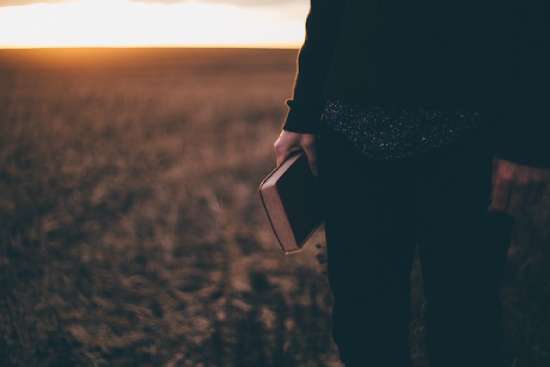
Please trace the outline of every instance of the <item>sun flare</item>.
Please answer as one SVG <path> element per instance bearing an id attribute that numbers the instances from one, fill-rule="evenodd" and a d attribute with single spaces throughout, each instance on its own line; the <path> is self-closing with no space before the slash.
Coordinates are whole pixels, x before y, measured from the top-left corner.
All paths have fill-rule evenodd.
<path id="1" fill-rule="evenodd" d="M 126 0 L 79 0 L 62 2 L 0 7 L 0 47 L 28 47 L 121 46 L 228 46 L 295 47 L 302 42 L 304 34 L 304 18 L 307 10 L 305 6 L 239 6 L 220 3 L 187 2 L 173 3 L 150 3 Z"/>

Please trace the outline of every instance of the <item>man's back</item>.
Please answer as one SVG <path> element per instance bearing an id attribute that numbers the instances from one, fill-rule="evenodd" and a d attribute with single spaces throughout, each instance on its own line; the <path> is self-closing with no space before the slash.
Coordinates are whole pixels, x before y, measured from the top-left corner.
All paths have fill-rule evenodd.
<path id="1" fill-rule="evenodd" d="M 550 112 L 547 107 L 550 81 L 550 15 L 548 3 L 542 0 L 517 1 L 505 0 L 463 0 L 459 1 L 425 0 L 415 2 L 404 0 L 311 0 L 311 8 L 306 25 L 306 38 L 298 59 L 299 69 L 296 80 L 293 98 L 287 102 L 291 108 L 283 128 L 292 131 L 311 132 L 315 130 L 326 98 L 335 98 L 367 105 L 405 106 L 479 111 L 484 113 L 486 123 L 497 127 L 494 140 L 499 154 L 503 158 L 540 165 L 550 166 L 550 156 L 546 141 L 550 128 Z"/>
<path id="2" fill-rule="evenodd" d="M 334 28 L 339 34 L 335 42 L 333 63 L 327 74 L 327 93 L 338 93 L 354 97 L 359 95 L 367 101 L 384 103 L 487 107 L 490 102 L 499 102 L 503 98 L 513 97 L 512 101 L 529 96 L 530 91 L 521 90 L 523 85 L 533 81 L 524 78 L 540 78 L 544 75 L 548 81 L 548 65 L 541 61 L 548 60 L 550 40 L 543 38 L 550 18 L 541 17 L 548 7 L 542 1 L 470 0 L 453 1 L 431 0 L 416 1 L 396 0 L 348 0 L 347 8 L 334 0 L 330 6 L 340 11 L 339 26 Z M 337 18 L 331 14 L 325 16 L 325 24 Z"/>

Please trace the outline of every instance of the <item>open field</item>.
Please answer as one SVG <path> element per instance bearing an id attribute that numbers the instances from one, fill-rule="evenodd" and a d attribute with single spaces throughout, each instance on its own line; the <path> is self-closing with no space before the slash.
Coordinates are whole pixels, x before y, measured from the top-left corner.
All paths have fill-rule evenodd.
<path id="1" fill-rule="evenodd" d="M 0 366 L 339 366 L 329 331 L 329 316 L 332 299 L 326 281 L 322 232 L 315 236 L 302 253 L 286 257 L 282 255 L 261 212 L 256 191 L 260 179 L 274 164 L 272 148 L 286 110 L 284 100 L 290 94 L 295 68 L 296 50 L 131 49 L 0 51 Z M 513 367 L 550 366 L 550 238 L 537 223 L 544 221 L 539 214 L 526 213 L 518 224 L 504 292 L 508 359 Z M 421 280 L 416 267 L 413 276 L 415 307 L 412 328 L 414 358 L 418 367 L 426 367 L 422 345 Z"/>

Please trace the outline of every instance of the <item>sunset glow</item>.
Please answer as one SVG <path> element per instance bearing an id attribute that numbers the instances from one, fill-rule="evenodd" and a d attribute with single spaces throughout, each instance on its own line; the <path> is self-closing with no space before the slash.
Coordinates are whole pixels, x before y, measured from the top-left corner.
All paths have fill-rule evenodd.
<path id="1" fill-rule="evenodd" d="M 304 35 L 304 21 L 307 10 L 306 1 L 297 5 L 267 5 L 261 6 L 235 5 L 218 2 L 187 1 L 183 2 L 151 3 L 126 0 L 79 0 L 53 3 L 37 3 L 26 5 L 0 6 L 0 48 L 23 47 L 98 46 L 239 46 L 266 47 L 296 47 L 302 42 Z"/>

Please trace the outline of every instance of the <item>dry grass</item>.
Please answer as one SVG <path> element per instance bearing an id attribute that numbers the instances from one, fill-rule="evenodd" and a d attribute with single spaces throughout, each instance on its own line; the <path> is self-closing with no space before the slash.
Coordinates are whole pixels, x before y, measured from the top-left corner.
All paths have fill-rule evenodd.
<path id="1" fill-rule="evenodd" d="M 256 190 L 260 178 L 273 166 L 272 145 L 286 109 L 282 101 L 288 96 L 294 73 L 295 51 L 243 50 L 59 50 L 51 51 L 1 51 L 0 56 L 0 236 L 1 244 L 0 361 L 7 366 L 337 366 L 336 351 L 328 331 L 331 299 L 322 264 L 315 257 L 324 250 L 320 233 L 302 254 L 285 258 L 279 251 L 259 207 Z M 550 292 L 548 256 L 543 234 L 520 228 L 505 294 L 510 361 L 516 357 L 516 366 L 547 366 L 550 361 Z M 416 306 L 413 334 L 422 334 L 422 323 Z M 420 342 L 415 342 L 414 355 L 420 367 L 424 359 Z M 420 300 L 419 273 L 414 274 L 415 300 Z"/>

